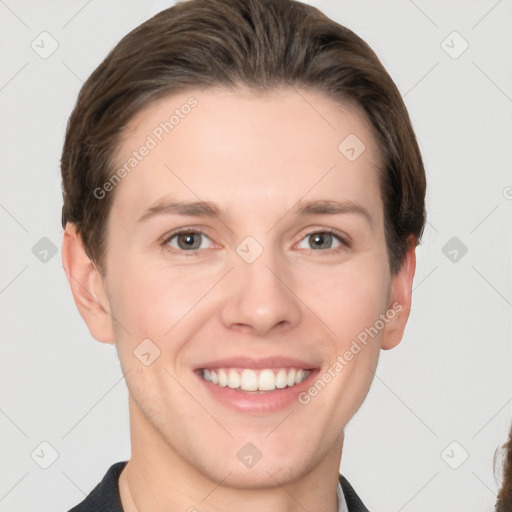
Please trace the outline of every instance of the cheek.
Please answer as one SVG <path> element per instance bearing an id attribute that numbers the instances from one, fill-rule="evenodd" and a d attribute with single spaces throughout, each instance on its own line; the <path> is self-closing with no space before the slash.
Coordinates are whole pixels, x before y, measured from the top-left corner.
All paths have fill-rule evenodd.
<path id="1" fill-rule="evenodd" d="M 309 285 L 302 289 L 316 290 L 303 298 L 305 302 L 318 315 L 311 320 L 318 325 L 318 329 L 310 329 L 310 332 L 322 332 L 318 340 L 323 346 L 326 357 L 325 365 L 322 372 L 303 397 L 304 401 L 314 403 L 332 414 L 331 421 L 326 423 L 333 425 L 346 424 L 359 408 L 370 388 L 380 354 L 382 329 L 380 317 L 386 310 L 390 281 L 387 270 L 384 266 L 378 264 L 370 265 L 366 262 L 356 263 L 346 265 L 336 273 L 327 273 L 323 276 L 310 276 Z M 322 380 L 326 385 L 316 381 Z"/>
<path id="2" fill-rule="evenodd" d="M 153 339 L 161 349 L 167 346 L 175 333 L 182 330 L 185 325 L 194 325 L 197 314 L 201 309 L 202 301 L 218 280 L 217 273 L 211 270 L 195 271 L 178 266 L 146 264 L 141 257 L 138 261 L 124 262 L 113 271 L 111 284 L 114 295 L 112 315 L 127 329 L 122 334 L 125 338 L 129 332 L 130 344 L 136 344 L 146 338 Z"/>
<path id="3" fill-rule="evenodd" d="M 313 273 L 302 280 L 303 290 L 304 302 L 316 313 L 319 318 L 327 327 L 332 338 L 336 339 L 337 343 L 341 348 L 355 338 L 365 329 L 375 324 L 380 314 L 384 312 L 387 305 L 390 288 L 390 279 L 387 271 L 378 264 L 371 265 L 363 261 L 345 264 L 338 272 Z"/>

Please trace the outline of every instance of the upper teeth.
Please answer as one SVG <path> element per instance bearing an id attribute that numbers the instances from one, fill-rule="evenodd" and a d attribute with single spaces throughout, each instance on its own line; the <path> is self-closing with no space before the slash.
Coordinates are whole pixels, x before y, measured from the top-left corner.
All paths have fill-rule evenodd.
<path id="1" fill-rule="evenodd" d="M 276 388 L 280 389 L 298 384 L 306 379 L 309 374 L 309 370 L 290 368 L 292 369 L 268 369 L 258 370 L 246 369 L 240 370 L 232 368 L 222 368 L 214 370 L 208 369 L 204 369 L 202 375 L 205 380 L 224 387 L 229 387 L 235 389 L 239 388 L 245 391 L 270 391 Z"/>

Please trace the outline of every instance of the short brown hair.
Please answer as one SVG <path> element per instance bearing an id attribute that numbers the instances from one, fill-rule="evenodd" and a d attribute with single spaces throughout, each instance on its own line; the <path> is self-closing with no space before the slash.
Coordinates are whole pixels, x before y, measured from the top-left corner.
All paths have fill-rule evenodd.
<path id="1" fill-rule="evenodd" d="M 407 110 L 396 86 L 370 47 L 353 32 L 330 19 L 316 8 L 294 0 L 187 0 L 161 12 L 136 28 L 122 39 L 83 85 L 68 123 L 61 161 L 63 198 L 62 226 L 73 223 L 82 239 L 87 255 L 103 274 L 106 247 L 108 218 L 112 203 L 113 191 L 100 200 L 92 192 L 104 184 L 114 172 L 114 158 L 123 130 L 136 113 L 153 101 L 166 95 L 211 85 L 230 87 L 246 86 L 263 92 L 281 86 L 303 87 L 321 92 L 337 101 L 356 104 L 364 113 L 372 128 L 380 151 L 380 180 L 385 220 L 386 240 L 391 272 L 398 272 L 408 247 L 408 235 L 414 235 L 419 243 L 424 227 L 426 182 L 423 162 Z"/>
<path id="2" fill-rule="evenodd" d="M 510 427 L 507 443 L 502 447 L 503 453 L 503 477 L 500 490 L 499 490 L 495 507 L 495 512 L 510 512 L 512 509 L 512 426 Z M 497 451 L 494 457 L 495 473 L 497 469 L 496 465 L 497 463 Z"/>

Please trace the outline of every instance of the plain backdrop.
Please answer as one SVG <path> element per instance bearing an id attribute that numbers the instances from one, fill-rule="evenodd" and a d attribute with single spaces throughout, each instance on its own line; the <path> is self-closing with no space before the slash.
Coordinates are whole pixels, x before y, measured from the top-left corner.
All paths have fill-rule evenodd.
<path id="1" fill-rule="evenodd" d="M 428 223 L 418 255 L 412 314 L 401 345 L 383 354 L 368 398 L 347 429 L 341 469 L 371 510 L 383 512 L 492 511 L 499 480 L 493 469 L 494 453 L 505 440 L 512 417 L 511 358 L 512 120 L 512 1 L 502 0 L 446 1 L 394 0 L 386 1 L 327 0 L 309 2 L 361 36 L 371 45 L 397 84 L 407 104 L 425 161 L 428 181 Z M 99 482 L 110 465 L 130 457 L 127 393 L 114 348 L 92 339 L 75 306 L 61 263 L 61 196 L 59 163 L 66 123 L 80 86 L 124 34 L 169 4 L 164 2 L 79 0 L 45 1 L 1 0 L 0 5 L 0 164 L 1 168 L 0 219 L 2 229 L 0 291 L 1 332 L 0 361 L 0 510 L 4 512 L 69 510 Z"/>

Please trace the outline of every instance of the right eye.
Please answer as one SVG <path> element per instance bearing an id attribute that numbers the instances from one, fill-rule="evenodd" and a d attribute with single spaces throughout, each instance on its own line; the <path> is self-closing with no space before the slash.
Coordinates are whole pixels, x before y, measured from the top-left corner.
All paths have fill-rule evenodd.
<path id="1" fill-rule="evenodd" d="M 187 229 L 185 230 L 176 231 L 168 235 L 162 243 L 162 245 L 169 247 L 179 252 L 184 252 L 193 253 L 189 255 L 194 255 L 197 250 L 208 248 L 203 245 L 204 239 L 211 241 L 203 232 Z"/>

